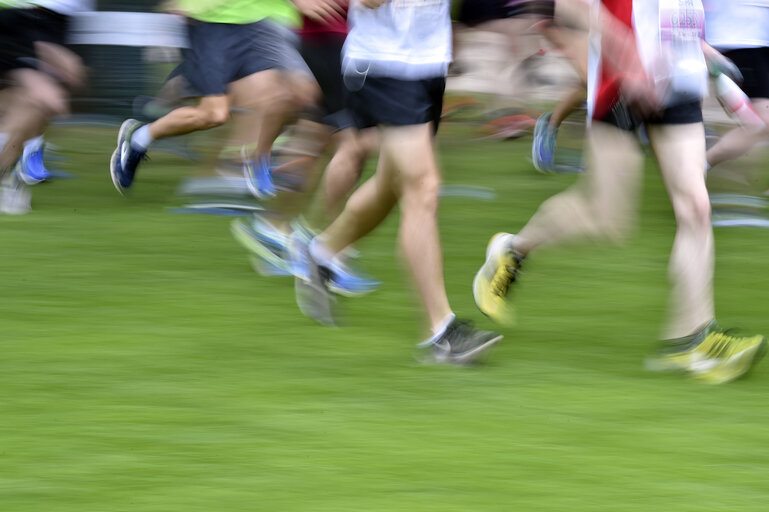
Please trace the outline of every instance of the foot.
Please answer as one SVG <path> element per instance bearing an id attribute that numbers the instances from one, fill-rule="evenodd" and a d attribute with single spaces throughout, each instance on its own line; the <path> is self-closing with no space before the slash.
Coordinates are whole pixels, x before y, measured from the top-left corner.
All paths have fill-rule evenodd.
<path id="1" fill-rule="evenodd" d="M 247 160 L 244 158 L 243 170 L 247 185 L 252 195 L 259 199 L 266 199 L 275 196 L 277 192 L 272 175 L 272 171 L 269 158 L 263 157 L 256 160 Z"/>
<path id="2" fill-rule="evenodd" d="M 508 296 L 509 290 L 519 274 L 523 257 L 514 250 L 515 236 L 507 233 L 497 233 L 490 241 L 487 247 L 485 263 L 477 273 L 473 282 L 473 293 L 476 304 L 482 312 L 496 322 L 505 325 L 512 325 L 515 320 L 515 310 Z"/>
<path id="3" fill-rule="evenodd" d="M 113 183 L 116 188 L 122 195 L 126 189 L 130 188 L 134 180 L 137 169 L 140 163 L 146 156 L 146 151 L 137 150 L 130 145 L 131 137 L 136 130 L 143 125 L 140 122 L 133 119 L 127 119 L 121 126 L 119 131 L 116 148 L 112 155 L 110 163 L 110 172 Z"/>
<path id="4" fill-rule="evenodd" d="M 440 336 L 430 343 L 435 362 L 441 363 L 468 364 L 477 358 L 481 353 L 490 348 L 504 337 L 500 334 L 495 332 L 476 329 L 467 321 L 454 319 Z"/>
<path id="5" fill-rule="evenodd" d="M 720 384 L 735 380 L 745 375 L 763 357 L 768 343 L 762 335 L 746 336 L 735 336 L 719 328 L 714 321 L 694 335 L 679 339 L 666 341 L 665 347 L 646 360 L 646 368 L 652 371 L 662 371 L 686 373 L 694 378 L 710 384 Z"/>
<path id="6" fill-rule="evenodd" d="M 250 224 L 240 220 L 234 220 L 231 225 L 231 232 L 235 240 L 255 256 L 265 262 L 267 268 L 282 270 L 277 275 L 286 275 L 291 273 L 289 263 L 287 259 L 288 251 L 288 240 L 285 235 L 257 216 Z M 273 271 L 270 275 L 276 275 Z"/>
<path id="7" fill-rule="evenodd" d="M 549 124 L 551 113 L 546 113 L 539 117 L 535 126 L 532 147 L 532 160 L 535 167 L 539 172 L 546 173 L 554 172 L 555 167 L 554 162 L 554 154 L 556 143 L 557 133 L 557 129 L 552 129 Z"/>
<path id="8" fill-rule="evenodd" d="M 5 177 L 0 185 L 0 213 L 11 215 L 22 215 L 28 213 L 31 209 L 31 194 L 29 189 L 18 177 L 15 171 Z"/>
<path id="9" fill-rule="evenodd" d="M 303 314 L 321 324 L 329 326 L 336 326 L 336 298 L 330 289 L 331 271 L 328 267 L 320 264 L 311 256 L 308 244 L 296 243 L 291 250 L 299 252 L 291 258 L 301 259 L 306 266 L 305 275 L 295 277 L 295 289 L 297 305 Z"/>
<path id="10" fill-rule="evenodd" d="M 331 274 L 328 286 L 330 291 L 336 294 L 351 297 L 355 297 L 365 295 L 374 291 L 380 286 L 382 282 L 353 269 L 348 265 L 337 262 L 337 257 L 333 266 L 329 268 Z M 304 256 L 308 251 L 307 247 L 315 235 L 305 227 L 295 222 L 293 231 L 288 244 L 288 258 L 290 267 L 295 277 L 307 280 L 309 273 L 309 264 Z"/>

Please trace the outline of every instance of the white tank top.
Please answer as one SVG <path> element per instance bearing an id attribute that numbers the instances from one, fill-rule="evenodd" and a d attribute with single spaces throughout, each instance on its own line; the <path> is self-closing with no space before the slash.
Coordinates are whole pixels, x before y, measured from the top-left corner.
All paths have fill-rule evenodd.
<path id="1" fill-rule="evenodd" d="M 707 68 L 701 46 L 701 42 L 704 36 L 704 12 L 701 0 L 634 0 L 633 5 L 633 23 L 641 59 L 648 74 L 653 77 L 658 87 L 658 92 L 668 106 L 699 100 L 708 94 L 708 77 Z"/>
<path id="2" fill-rule="evenodd" d="M 345 76 L 383 76 L 409 80 L 415 80 L 445 76 L 451 57 L 451 35 L 450 0 L 391 0 L 374 9 L 364 8 L 356 0 L 352 0 L 348 15 L 350 30 L 345 43 L 343 68 Z"/>
<path id="3" fill-rule="evenodd" d="M 706 13 L 706 40 L 714 47 L 724 50 L 742 48 L 762 47 L 769 46 L 769 0 L 703 0 Z"/>

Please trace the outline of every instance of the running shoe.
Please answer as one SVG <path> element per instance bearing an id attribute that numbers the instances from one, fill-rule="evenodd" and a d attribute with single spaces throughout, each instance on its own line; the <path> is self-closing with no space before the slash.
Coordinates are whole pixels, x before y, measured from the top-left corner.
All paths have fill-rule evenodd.
<path id="1" fill-rule="evenodd" d="M 466 364 L 470 363 L 478 357 L 481 353 L 490 348 L 504 337 L 499 333 L 477 329 L 468 321 L 454 319 L 437 339 L 420 344 L 431 348 L 434 362 L 441 363 Z"/>
<path id="2" fill-rule="evenodd" d="M 256 160 L 248 160 L 244 158 L 243 170 L 247 185 L 252 195 L 259 199 L 266 199 L 275 196 L 277 193 L 275 185 L 273 181 L 271 165 L 269 157 L 263 157 Z"/>
<path id="3" fill-rule="evenodd" d="M 686 373 L 698 380 L 712 384 L 726 383 L 744 376 L 766 354 L 767 340 L 762 335 L 744 336 L 737 336 L 721 329 L 714 321 L 694 335 L 676 340 L 668 340 L 665 347 L 646 360 L 646 368 L 652 371 Z"/>
<path id="4" fill-rule="evenodd" d="M 231 233 L 237 242 L 272 268 L 282 270 L 286 276 L 291 273 L 289 264 L 286 258 L 287 256 L 288 238 L 282 233 L 257 217 L 250 223 L 246 223 L 241 220 L 236 220 L 231 223 Z"/>
<path id="5" fill-rule="evenodd" d="M 329 291 L 339 295 L 354 297 L 365 295 L 374 291 L 381 285 L 380 281 L 354 270 L 349 266 L 336 261 L 330 269 L 330 277 L 328 285 Z M 309 263 L 305 256 L 309 252 L 308 248 L 314 234 L 305 227 L 295 223 L 293 232 L 289 239 L 288 248 L 288 255 L 289 267 L 296 278 L 309 280 Z"/>
<path id="6" fill-rule="evenodd" d="M 295 289 L 297 305 L 303 314 L 321 324 L 329 326 L 336 326 L 336 298 L 329 288 L 329 283 L 331 279 L 331 270 L 327 267 L 320 264 L 311 256 L 308 245 L 303 245 L 295 248 L 302 252 L 301 257 L 307 264 L 307 278 L 295 277 Z"/>
<path id="7" fill-rule="evenodd" d="M 515 311 L 508 297 L 509 290 L 519 274 L 523 257 L 514 250 L 515 236 L 507 233 L 497 233 L 490 241 L 487 247 L 485 262 L 476 275 L 473 282 L 473 293 L 476 304 L 483 313 L 498 323 L 511 326 L 515 320 Z"/>
<path id="8" fill-rule="evenodd" d="M 0 185 L 0 213 L 11 215 L 22 215 L 28 213 L 31 209 L 31 194 L 29 189 L 17 175 L 16 170 L 5 177 Z"/>
<path id="9" fill-rule="evenodd" d="M 286 266 L 280 266 L 272 265 L 256 255 L 252 254 L 249 257 L 252 267 L 256 272 L 262 276 L 269 277 L 278 277 L 291 276 L 292 274 Z"/>
<path id="10" fill-rule="evenodd" d="M 537 171 L 544 173 L 553 173 L 555 168 L 554 161 L 554 156 L 557 134 L 557 129 L 551 129 L 549 123 L 551 113 L 546 113 L 539 117 L 536 122 L 532 146 L 532 161 Z"/>
<path id="11" fill-rule="evenodd" d="M 110 172 L 113 183 L 116 188 L 122 195 L 126 189 L 130 188 L 134 180 L 137 169 L 141 161 L 146 158 L 146 151 L 138 150 L 132 147 L 130 141 L 133 134 L 143 124 L 134 119 L 127 119 L 121 126 L 119 131 L 116 148 L 112 155 L 110 162 Z"/>
<path id="12" fill-rule="evenodd" d="M 50 179 L 51 175 L 45 166 L 44 161 L 44 145 L 41 144 L 38 148 L 29 151 L 25 149 L 22 156 L 18 170 L 18 176 L 26 185 L 34 185 Z"/>

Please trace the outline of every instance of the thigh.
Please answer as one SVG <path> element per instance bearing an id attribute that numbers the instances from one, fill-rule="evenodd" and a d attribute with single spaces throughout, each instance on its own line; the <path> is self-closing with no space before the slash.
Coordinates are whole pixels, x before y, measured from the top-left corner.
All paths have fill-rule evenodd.
<path id="1" fill-rule="evenodd" d="M 588 193 L 595 201 L 600 210 L 607 204 L 621 202 L 631 205 L 635 203 L 634 199 L 638 193 L 643 167 L 643 156 L 640 150 L 635 133 L 604 122 L 593 122 L 587 132 L 586 144 L 588 164 L 588 169 L 583 182 L 589 189 Z"/>
<path id="2" fill-rule="evenodd" d="M 664 181 L 671 199 L 675 203 L 677 197 L 683 194 L 707 194 L 705 187 L 706 148 L 704 124 L 699 123 L 662 125 L 648 125 L 648 136 Z"/>

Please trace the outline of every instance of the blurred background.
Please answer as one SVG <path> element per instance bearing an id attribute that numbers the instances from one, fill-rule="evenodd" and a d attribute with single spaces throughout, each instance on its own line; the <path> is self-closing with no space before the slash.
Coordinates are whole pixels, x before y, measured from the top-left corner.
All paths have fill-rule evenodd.
<path id="1" fill-rule="evenodd" d="M 667 261 L 676 228 L 669 202 L 653 160 L 647 157 L 640 227 L 636 236 L 623 246 L 578 244 L 559 250 L 542 250 L 528 264 L 515 293 L 519 322 L 500 330 L 506 339 L 472 368 L 425 366 L 415 360 L 421 317 L 396 255 L 397 213 L 360 244 L 359 268 L 383 282 L 377 293 L 343 303 L 345 328 L 323 329 L 298 313 L 292 278 L 260 276 L 228 230 L 231 218 L 251 215 L 215 172 L 223 129 L 158 143 L 129 196 L 116 194 L 107 169 L 121 120 L 141 114 L 179 58 L 180 26 L 163 15 L 155 20 L 164 30 L 148 29 L 148 19 L 100 18 L 85 12 L 75 24 L 71 44 L 89 69 L 87 86 L 72 99 L 72 116 L 57 119 L 47 134 L 46 164 L 61 177 L 34 187 L 29 214 L 0 216 L 0 281 L 3 285 L 0 348 L 0 509 L 14 512 L 153 511 L 462 512 L 511 511 L 764 511 L 769 497 L 769 410 L 766 405 L 767 364 L 732 386 L 711 387 L 673 375 L 648 374 L 641 363 L 659 338 L 667 304 Z M 568 59 L 545 40 L 526 18 L 504 26 L 459 29 L 438 142 L 444 181 L 440 218 L 447 288 L 455 311 L 485 328 L 493 328 L 472 302 L 471 283 L 493 233 L 518 230 L 545 199 L 573 184 L 583 169 L 581 154 L 585 109 L 579 105 L 559 130 L 554 172 L 538 173 L 531 162 L 533 125 L 579 80 Z M 714 200 L 716 231 L 716 304 L 720 321 L 753 332 L 769 333 L 767 261 L 769 234 L 763 229 L 768 181 L 764 147 L 718 168 L 708 178 Z M 704 108 L 711 139 L 736 124 L 711 97 Z M 97 1 L 99 11 L 152 12 L 157 1 Z M 375 170 L 370 158 L 363 176 Z"/>

